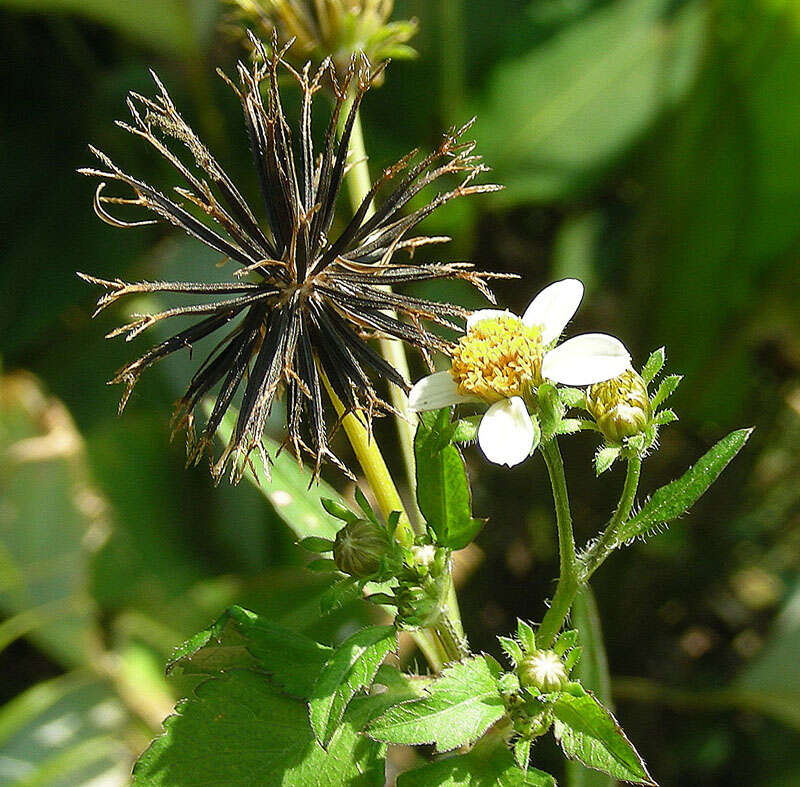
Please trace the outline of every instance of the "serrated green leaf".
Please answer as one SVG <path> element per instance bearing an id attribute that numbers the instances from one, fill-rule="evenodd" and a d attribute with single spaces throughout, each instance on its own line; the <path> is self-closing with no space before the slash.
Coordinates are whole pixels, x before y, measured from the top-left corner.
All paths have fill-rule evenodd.
<path id="1" fill-rule="evenodd" d="M 185 673 L 213 674 L 236 667 L 254 667 L 266 671 L 274 683 L 289 694 L 302 699 L 310 697 L 317 677 L 332 653 L 332 649 L 290 629 L 270 623 L 258 615 L 235 605 L 221 615 L 210 627 L 200 632 L 175 649 L 167 665 L 168 672 L 178 667 Z"/>
<path id="2" fill-rule="evenodd" d="M 611 703 L 611 685 L 599 614 L 593 594 L 589 587 L 584 587 L 577 595 L 572 607 L 571 618 L 578 631 L 583 650 L 582 657 L 570 674 L 573 679 L 579 680 L 586 689 L 591 690 L 603 705 L 613 710 Z M 566 765 L 567 783 L 568 787 L 612 787 L 617 783 L 614 778 L 606 774 L 587 768 L 577 761 L 568 760 Z M 567 662 L 577 649 L 568 654 Z"/>
<path id="3" fill-rule="evenodd" d="M 657 413 L 652 421 L 659 426 L 663 426 L 678 421 L 679 419 L 676 413 L 670 409 L 664 409 Z"/>
<path id="4" fill-rule="evenodd" d="M 559 694 L 552 707 L 555 719 L 554 733 L 566 755 L 581 762 L 585 766 L 608 773 L 616 778 L 635 783 L 654 785 L 643 761 L 623 732 L 613 715 L 578 684 L 571 684 L 569 690 Z"/>
<path id="5" fill-rule="evenodd" d="M 301 702 L 277 693 L 264 676 L 253 671 L 237 669 L 208 680 L 197 687 L 193 698 L 179 702 L 173 715 L 164 720 L 164 734 L 155 740 L 139 759 L 134 769 L 134 785 L 138 787 L 206 787 L 211 784 L 239 787 L 276 784 L 291 785 L 359 785 L 379 787 L 384 783 L 384 769 L 379 747 L 366 740 L 347 724 L 340 726 L 325 751 L 318 745 L 309 726 L 306 706 Z"/>
<path id="6" fill-rule="evenodd" d="M 402 774 L 397 781 L 398 787 L 467 787 L 556 787 L 556 781 L 552 776 L 535 768 L 530 768 L 525 772 L 517 766 L 510 751 L 502 747 L 497 747 L 489 752 L 485 752 L 482 747 L 478 747 L 466 754 L 450 757 Z"/>
<path id="7" fill-rule="evenodd" d="M 665 347 L 662 347 L 651 353 L 643 369 L 641 375 L 645 382 L 649 384 L 659 373 L 663 367 L 666 359 L 666 354 Z"/>
<path id="8" fill-rule="evenodd" d="M 514 759 L 518 767 L 524 771 L 528 770 L 530 758 L 530 754 L 532 742 L 529 738 L 520 738 L 513 744 L 513 749 Z"/>
<path id="9" fill-rule="evenodd" d="M 397 667 L 390 664 L 382 663 L 373 679 L 373 692 L 367 695 L 357 696 L 352 699 L 348 707 L 346 718 L 357 730 L 363 730 L 369 722 L 393 706 L 425 696 L 425 689 L 435 679 L 431 676 L 404 675 Z M 374 686 L 380 686 L 382 690 L 374 691 Z"/>
<path id="10" fill-rule="evenodd" d="M 454 549 L 462 549 L 475 538 L 483 525 L 483 521 L 472 517 L 471 493 L 465 465 L 459 449 L 450 442 L 452 427 L 448 408 L 421 415 L 414 442 L 417 479 L 417 497 L 420 510 L 442 546 Z"/>
<path id="11" fill-rule="evenodd" d="M 321 479 L 315 483 L 311 468 L 298 466 L 296 459 L 287 452 L 278 453 L 279 443 L 264 435 L 263 440 L 267 452 L 274 460 L 266 472 L 258 452 L 254 452 L 245 471 L 245 477 L 257 487 L 272 505 L 276 513 L 300 539 L 315 536 L 332 539 L 340 528 L 340 524 L 325 513 L 323 498 L 339 504 L 343 509 L 347 509 L 336 490 Z M 230 407 L 217 431 L 217 438 L 224 443 L 228 442 L 238 415 L 238 411 Z"/>
<path id="12" fill-rule="evenodd" d="M 670 396 L 674 393 L 683 378 L 681 375 L 669 375 L 663 379 L 655 393 L 651 399 L 651 406 L 654 411 Z"/>
<path id="13" fill-rule="evenodd" d="M 626 522 L 619 530 L 619 541 L 624 542 L 647 533 L 653 528 L 663 523 L 667 523 L 684 513 L 699 499 L 748 440 L 753 429 L 742 429 L 733 432 L 713 446 L 701 459 L 680 478 L 657 490 L 637 515 Z"/>
<path id="14" fill-rule="evenodd" d="M 531 625 L 521 619 L 518 619 L 517 624 L 517 632 L 518 638 L 526 652 L 530 652 L 536 649 L 535 634 Z"/>
<path id="15" fill-rule="evenodd" d="M 600 475 L 610 468 L 619 456 L 621 449 L 619 446 L 603 446 L 596 452 L 594 460 L 596 475 Z"/>
<path id="16" fill-rule="evenodd" d="M 309 718 L 316 738 L 323 746 L 327 745 L 339 724 L 348 704 L 358 690 L 369 688 L 380 665 L 389 652 L 397 648 L 397 631 L 391 626 L 365 628 L 351 636 L 335 649 L 317 678 L 309 703 Z"/>
<path id="17" fill-rule="evenodd" d="M 524 654 L 518 642 L 512 638 L 503 636 L 499 636 L 498 639 L 502 649 L 514 665 L 518 664 L 524 658 Z"/>
<path id="18" fill-rule="evenodd" d="M 506 712 L 498 689 L 497 680 L 492 674 L 486 661 L 481 655 L 445 668 L 441 677 L 427 688 L 428 696 L 423 699 L 394 707 L 372 722 L 367 730 L 367 734 L 378 741 L 411 745 L 434 743 L 438 752 L 448 751 L 476 740 Z"/>

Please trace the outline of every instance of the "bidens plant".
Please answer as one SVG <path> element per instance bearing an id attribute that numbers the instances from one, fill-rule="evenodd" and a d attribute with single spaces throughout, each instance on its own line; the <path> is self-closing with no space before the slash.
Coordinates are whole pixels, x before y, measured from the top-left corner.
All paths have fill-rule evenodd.
<path id="1" fill-rule="evenodd" d="M 411 153 L 371 183 L 361 145 L 359 105 L 382 70 L 355 57 L 340 77 L 327 58 L 317 67 L 291 65 L 276 33 L 269 49 L 253 37 L 253 67 L 240 64 L 234 90 L 242 103 L 261 205 L 253 207 L 178 112 L 160 81 L 155 99 L 131 94 L 132 125 L 121 126 L 163 155 L 185 182 L 170 196 L 128 174 L 95 149 L 104 168 L 83 171 L 102 180 L 94 198 L 97 215 L 114 226 L 139 226 L 110 215 L 107 205 L 131 205 L 145 209 L 214 249 L 235 266 L 229 281 L 126 282 L 86 278 L 106 288 L 99 309 L 133 293 L 204 296 L 207 300 L 138 316 L 116 332 L 130 339 L 177 316 L 191 322 L 118 372 L 114 380 L 127 386 L 123 404 L 141 373 L 158 360 L 216 334 L 218 343 L 196 370 L 176 414 L 189 433 L 189 459 L 210 452 L 216 433 L 230 423 L 221 456 L 211 463 L 216 478 L 230 465 L 234 479 L 258 473 L 250 453 L 261 454 L 265 470 L 277 451 L 267 452 L 266 421 L 280 392 L 286 393 L 285 445 L 313 466 L 300 472 L 311 486 L 325 460 L 352 476 L 330 449 L 331 433 L 341 426 L 353 446 L 370 499 L 356 488 L 357 511 L 333 491 L 322 502 L 335 535 L 304 537 L 300 546 L 318 555 L 307 567 L 329 577 L 319 610 L 322 615 L 359 598 L 382 624 L 344 633 L 335 643 L 321 643 L 236 605 L 176 650 L 168 668 L 206 678 L 164 723 L 164 732 L 142 755 L 133 772 L 136 785 L 384 785 L 387 745 L 423 746 L 418 766 L 398 776 L 399 787 L 439 784 L 555 785 L 555 778 L 536 767 L 536 740 L 552 732 L 566 757 L 624 782 L 654 784 L 642 758 L 607 708 L 579 680 L 583 632 L 561 630 L 577 599 L 587 596 L 590 577 L 614 550 L 659 529 L 689 509 L 746 442 L 749 430 L 736 431 L 719 442 L 679 479 L 656 491 L 634 512 L 643 461 L 658 445 L 659 430 L 677 417 L 661 407 L 681 379 L 670 375 L 650 391 L 665 362 L 662 348 L 637 372 L 622 342 L 601 332 L 558 341 L 584 295 L 578 280 L 556 281 L 536 296 L 522 317 L 496 309 L 470 313 L 460 306 L 392 292 L 391 286 L 426 280 L 464 278 L 489 296 L 485 275 L 464 264 L 397 262 L 396 253 L 446 239 L 409 235 L 418 222 L 451 199 L 498 188 L 473 182 L 485 169 L 460 129 L 448 132 L 435 152 L 418 160 Z M 547 609 L 539 623 L 519 622 L 515 636 L 499 638 L 506 667 L 491 655 L 473 652 L 465 635 L 453 580 L 453 554 L 478 538 L 485 521 L 475 515 L 461 447 L 476 439 L 489 461 L 514 467 L 538 451 L 545 461 L 551 482 L 559 549 L 559 576 L 552 599 L 531 602 L 532 614 Z M 598 476 L 617 461 L 625 464 L 625 479 L 615 511 L 582 549 L 576 547 L 560 439 L 596 439 Z M 389 4 L 318 3 L 312 8 L 289 2 L 262 5 L 272 30 L 298 30 L 333 13 L 340 23 L 385 24 Z M 407 510 L 371 431 L 372 416 L 380 413 L 413 417 L 416 431 L 399 430 L 417 510 Z M 402 345 L 447 357 L 450 366 L 408 386 Z M 312 98 L 325 84 L 335 98 L 319 152 L 315 153 L 311 118 Z M 281 104 L 280 72 L 300 87 L 301 115 L 296 140 Z M 429 666 L 420 673 L 399 656 L 399 634 L 411 635 Z M 339 190 L 347 184 L 353 213 L 339 216 Z M 133 196 L 107 196 L 106 180 L 129 186 Z M 430 322 L 464 332 L 456 342 L 443 339 Z M 197 436 L 193 419 L 206 398 L 208 417 Z M 377 377 L 395 388 L 388 401 L 378 389 Z M 329 40 L 320 33 L 305 49 L 315 52 Z M 452 183 L 431 196 L 429 188 L 448 178 Z"/>

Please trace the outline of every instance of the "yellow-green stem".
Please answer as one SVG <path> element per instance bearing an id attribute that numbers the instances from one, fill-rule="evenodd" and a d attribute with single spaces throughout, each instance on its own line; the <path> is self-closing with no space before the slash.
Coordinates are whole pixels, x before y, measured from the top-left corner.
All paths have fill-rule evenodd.
<path id="1" fill-rule="evenodd" d="M 345 411 L 344 405 L 335 393 L 326 377 L 322 374 L 322 381 L 338 415 L 342 418 L 342 425 L 376 500 L 382 516 L 387 519 L 392 512 L 399 511 L 401 515 L 398 523 L 397 534 L 399 542 L 410 546 L 414 539 L 414 533 L 404 507 L 377 443 L 369 432 L 362 420 L 354 413 L 343 415 Z M 445 662 L 455 657 L 447 648 L 434 631 L 428 630 L 412 631 L 413 638 L 433 669 L 439 672 Z"/>
<path id="2" fill-rule="evenodd" d="M 358 209 L 371 188 L 371 182 L 360 116 L 357 112 L 351 135 L 349 149 L 352 163 L 346 177 L 353 213 Z M 415 464 L 413 444 L 416 420 L 416 414 L 410 410 L 406 393 L 396 386 L 390 385 L 389 393 L 393 405 L 402 417 L 396 419 L 398 433 L 409 485 L 413 490 L 415 483 Z M 379 347 L 382 355 L 406 380 L 410 380 L 410 372 L 403 344 L 399 341 L 388 339 L 379 339 Z M 374 208 L 371 204 L 366 217 L 373 213 Z M 347 117 L 343 111 L 342 116 Z"/>

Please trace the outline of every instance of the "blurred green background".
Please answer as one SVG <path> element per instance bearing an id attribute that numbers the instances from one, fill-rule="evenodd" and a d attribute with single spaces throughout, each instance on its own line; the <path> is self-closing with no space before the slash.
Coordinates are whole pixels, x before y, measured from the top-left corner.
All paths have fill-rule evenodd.
<path id="1" fill-rule="evenodd" d="M 397 0 L 395 18 L 419 18 L 418 60 L 396 63 L 363 108 L 367 146 L 374 171 L 416 146 L 431 147 L 443 127 L 479 115 L 474 134 L 504 193 L 453 204 L 428 222 L 427 231 L 455 237 L 441 254 L 523 277 L 496 287 L 500 301 L 519 312 L 538 289 L 555 278 L 580 276 L 588 296 L 570 331 L 604 330 L 623 338 L 639 363 L 665 343 L 670 370 L 687 376 L 673 404 L 682 420 L 664 431 L 661 450 L 644 464 L 642 495 L 671 479 L 731 428 L 757 425 L 748 447 L 695 509 L 660 536 L 615 555 L 594 579 L 619 719 L 662 785 L 800 785 L 800 325 L 800 3 L 795 0 Z M 235 601 L 332 642 L 366 618 L 361 604 L 320 620 L 316 603 L 326 581 L 304 570 L 293 532 L 331 529 L 288 466 L 278 488 L 211 486 L 206 467 L 184 470 L 181 439 L 169 442 L 169 412 L 192 363 L 186 356 L 145 375 L 122 418 L 115 416 L 119 392 L 103 382 L 139 348 L 102 340 L 122 311 L 90 321 L 94 291 L 74 276 L 76 269 L 109 278 L 202 278 L 218 260 L 163 227 L 120 231 L 101 224 L 90 209 L 94 185 L 74 173 L 90 163 L 89 141 L 164 190 L 175 181 L 151 152 L 114 127 L 129 89 L 152 93 L 148 67 L 155 67 L 183 112 L 247 191 L 255 187 L 236 99 L 214 74 L 216 64 L 229 69 L 243 50 L 220 30 L 221 7 L 213 0 L 0 0 L 0 50 L 3 62 L 0 131 L 2 245 L 0 335 L 0 784 L 125 785 L 131 764 L 189 682 L 163 678 L 163 662 L 173 647 Z M 511 472 L 487 465 L 475 448 L 467 450 L 477 513 L 491 520 L 462 562 L 461 606 L 472 646 L 498 654 L 495 635 L 509 632 L 517 615 L 539 620 L 557 568 L 550 495 L 538 457 Z M 590 466 L 594 442 L 586 435 L 564 441 L 578 537 L 588 540 L 613 507 L 621 480 L 619 468 L 596 480 Z M 541 768 L 560 768 L 553 744 L 543 741 L 535 751 Z M 427 293 L 479 305 L 473 293 L 441 289 Z M 610 784 L 571 775 L 567 785 Z M 381 424 L 377 433 L 394 445 L 391 427 Z"/>

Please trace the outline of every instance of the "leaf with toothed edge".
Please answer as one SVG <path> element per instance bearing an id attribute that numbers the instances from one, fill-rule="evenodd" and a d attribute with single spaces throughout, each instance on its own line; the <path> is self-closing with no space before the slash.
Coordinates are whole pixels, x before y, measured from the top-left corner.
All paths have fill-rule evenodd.
<path id="1" fill-rule="evenodd" d="M 654 528 L 671 521 L 686 512 L 699 499 L 746 443 L 753 429 L 741 429 L 731 433 L 717 443 L 692 467 L 681 477 L 656 491 L 639 512 L 621 527 L 618 534 L 618 542 L 623 543 L 650 532 Z"/>
<path id="2" fill-rule="evenodd" d="M 397 647 L 397 633 L 393 626 L 383 626 L 364 629 L 351 636 L 335 649 L 319 674 L 309 701 L 309 717 L 315 736 L 322 746 L 327 746 L 333 735 L 350 701 L 358 690 L 369 688 L 384 658 Z"/>
<path id="3" fill-rule="evenodd" d="M 291 695 L 304 700 L 310 696 L 317 676 L 333 652 L 331 648 L 321 644 L 304 635 L 266 621 L 262 617 L 239 606 L 228 608 L 211 626 L 195 635 L 175 649 L 167 665 L 167 673 L 179 667 L 186 674 L 215 674 L 234 667 L 245 667 L 262 669 L 269 675 L 272 682 Z"/>
<path id="4" fill-rule="evenodd" d="M 498 689 L 498 682 L 484 657 L 477 656 L 444 668 L 441 676 L 428 687 L 426 698 L 393 707 L 370 724 L 366 731 L 370 737 L 381 742 L 414 745 L 435 743 L 437 752 L 444 752 L 475 741 L 493 724 L 505 715 L 505 707 Z"/>
<path id="5" fill-rule="evenodd" d="M 263 674 L 243 669 L 235 669 L 201 683 L 191 698 L 178 702 L 174 713 L 164 721 L 164 734 L 154 740 L 137 762 L 133 774 L 135 787 L 203 787 L 214 784 L 229 787 L 250 787 L 254 785 L 349 785 L 361 787 L 381 787 L 384 783 L 384 765 L 382 747 L 359 735 L 349 722 L 338 727 L 326 750 L 318 745 L 309 726 L 306 707 L 303 702 L 278 693 Z"/>
<path id="6" fill-rule="evenodd" d="M 579 683 L 571 683 L 558 695 L 552 707 L 555 718 L 554 733 L 564 752 L 569 758 L 577 760 L 588 767 L 608 773 L 616 778 L 637 784 L 655 785 L 642 759 L 625 735 L 613 715 L 602 706 L 591 693 L 585 691 Z"/>

